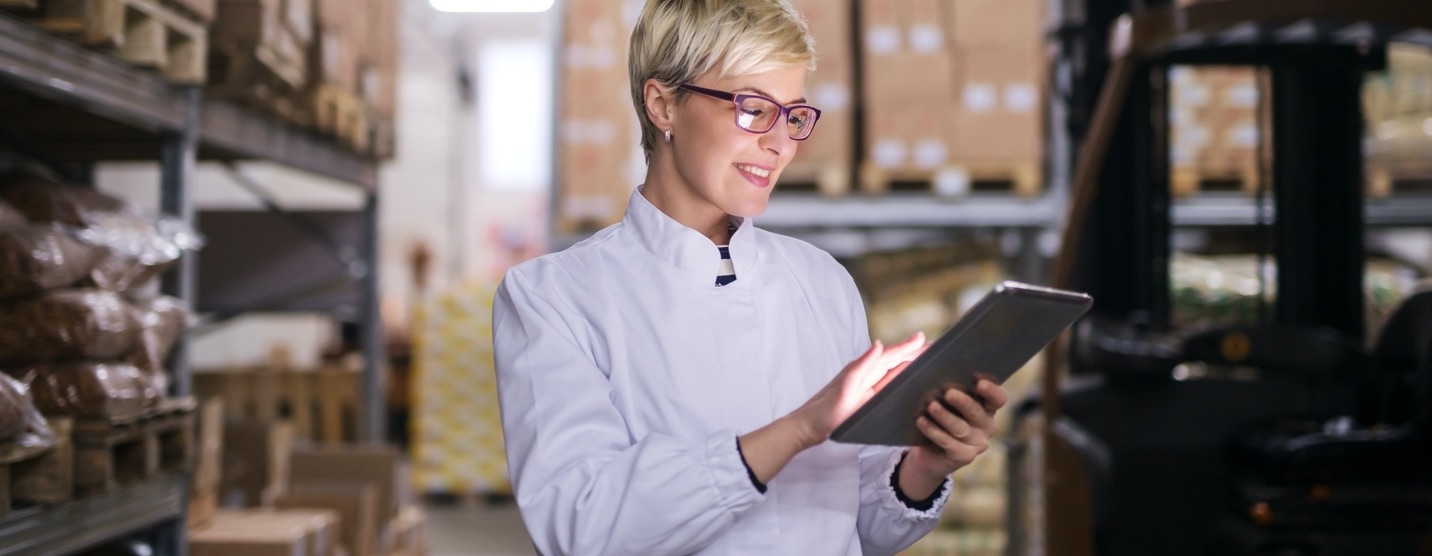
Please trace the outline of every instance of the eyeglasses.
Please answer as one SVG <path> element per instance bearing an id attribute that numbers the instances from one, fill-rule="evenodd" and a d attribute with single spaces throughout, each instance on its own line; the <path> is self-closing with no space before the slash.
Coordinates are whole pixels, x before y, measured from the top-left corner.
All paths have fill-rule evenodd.
<path id="1" fill-rule="evenodd" d="M 785 119 L 787 132 L 791 139 L 799 141 L 807 139 L 811 134 L 821 113 L 819 109 L 806 105 L 798 105 L 784 106 L 772 99 L 763 96 L 747 94 L 740 94 L 704 88 L 689 84 L 681 84 L 679 88 L 715 98 L 732 102 L 736 106 L 735 122 L 738 127 L 751 133 L 762 134 L 768 132 L 775 127 L 778 119 Z"/>

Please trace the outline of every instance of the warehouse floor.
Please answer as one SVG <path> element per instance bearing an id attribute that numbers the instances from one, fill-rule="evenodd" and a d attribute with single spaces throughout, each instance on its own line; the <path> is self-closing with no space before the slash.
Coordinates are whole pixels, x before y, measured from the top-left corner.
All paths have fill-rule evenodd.
<path id="1" fill-rule="evenodd" d="M 478 503 L 456 506 L 442 506 L 430 505 L 426 510 L 428 514 L 428 530 L 429 556 L 530 556 L 535 554 L 515 504 L 488 504 Z"/>

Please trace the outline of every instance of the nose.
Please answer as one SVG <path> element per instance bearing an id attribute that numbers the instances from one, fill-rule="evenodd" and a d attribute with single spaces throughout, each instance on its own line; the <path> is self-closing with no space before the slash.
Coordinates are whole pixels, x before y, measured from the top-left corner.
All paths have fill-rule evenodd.
<path id="1" fill-rule="evenodd" d="M 769 131 L 761 135 L 759 142 L 761 147 L 784 160 L 794 155 L 798 142 L 790 138 L 788 131 L 784 126 L 778 124 Z"/>

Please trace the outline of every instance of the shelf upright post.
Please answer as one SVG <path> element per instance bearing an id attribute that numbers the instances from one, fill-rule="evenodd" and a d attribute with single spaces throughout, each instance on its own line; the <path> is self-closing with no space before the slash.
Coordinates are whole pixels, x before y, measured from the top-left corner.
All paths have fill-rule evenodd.
<path id="1" fill-rule="evenodd" d="M 379 192 L 376 185 L 365 193 L 364 220 L 367 229 L 362 247 L 362 255 L 366 268 L 363 276 L 360 312 L 363 357 L 362 440 L 367 443 L 382 443 L 386 437 L 386 393 L 385 359 L 382 324 L 380 312 L 379 255 Z"/>
<path id="2" fill-rule="evenodd" d="M 199 129 L 200 90 L 196 85 L 181 89 L 185 104 L 183 125 L 181 129 L 165 131 L 162 136 L 160 159 L 161 167 L 161 210 L 166 216 L 180 220 L 187 228 L 196 228 L 195 213 L 190 189 L 196 163 Z M 175 268 L 164 277 L 162 289 L 165 294 L 179 298 L 192 308 L 196 301 L 196 256 L 182 252 Z M 177 396 L 189 395 L 192 391 L 189 363 L 189 343 L 187 335 L 177 342 L 169 363 L 173 378 L 173 394 Z"/>
<path id="3" fill-rule="evenodd" d="M 196 229 L 195 213 L 191 191 L 199 138 L 201 91 L 197 85 L 180 88 L 184 104 L 183 126 L 179 129 L 166 130 L 162 135 L 160 151 L 161 177 L 160 203 L 162 212 L 168 217 L 178 219 L 189 229 Z M 163 278 L 162 291 L 166 294 L 179 298 L 191 308 L 196 305 L 196 255 L 181 252 L 175 267 Z M 189 339 L 186 333 L 177 341 L 169 361 L 172 378 L 172 395 L 185 396 L 193 393 L 189 354 Z M 167 548 L 165 553 L 180 556 L 187 556 L 186 511 L 182 511 L 178 519 L 161 524 L 155 531 L 160 545 Z M 187 500 L 188 486 L 186 480 L 183 489 Z"/>

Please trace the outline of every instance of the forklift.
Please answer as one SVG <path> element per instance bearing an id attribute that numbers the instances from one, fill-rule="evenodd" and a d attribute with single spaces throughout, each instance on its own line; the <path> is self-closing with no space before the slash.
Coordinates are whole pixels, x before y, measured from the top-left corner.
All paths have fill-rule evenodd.
<path id="1" fill-rule="evenodd" d="M 1364 126 L 1361 95 L 1365 74 L 1384 68 L 1390 41 L 1410 41 L 1432 46 L 1432 0 L 1214 0 L 1176 5 L 1136 0 L 1055 0 L 1056 85 L 1069 110 L 1065 128 L 1073 171 L 1064 242 L 1055 261 L 1051 285 L 1091 293 L 1096 305 L 1048 354 L 1041 393 L 1015 406 L 1009 465 L 1009 554 L 1063 556 L 1432 555 L 1432 291 L 1415 292 L 1403 300 L 1377 335 L 1365 330 L 1364 289 L 1368 205 L 1364 195 Z M 1260 140 L 1267 155 L 1250 225 L 1260 258 L 1276 263 L 1276 295 L 1251 323 L 1193 328 L 1176 326 L 1172 317 L 1170 271 L 1175 223 L 1170 187 L 1169 69 L 1177 65 L 1253 66 L 1264 75 L 1270 124 Z M 1189 376 L 1190 364 L 1209 371 Z"/>

